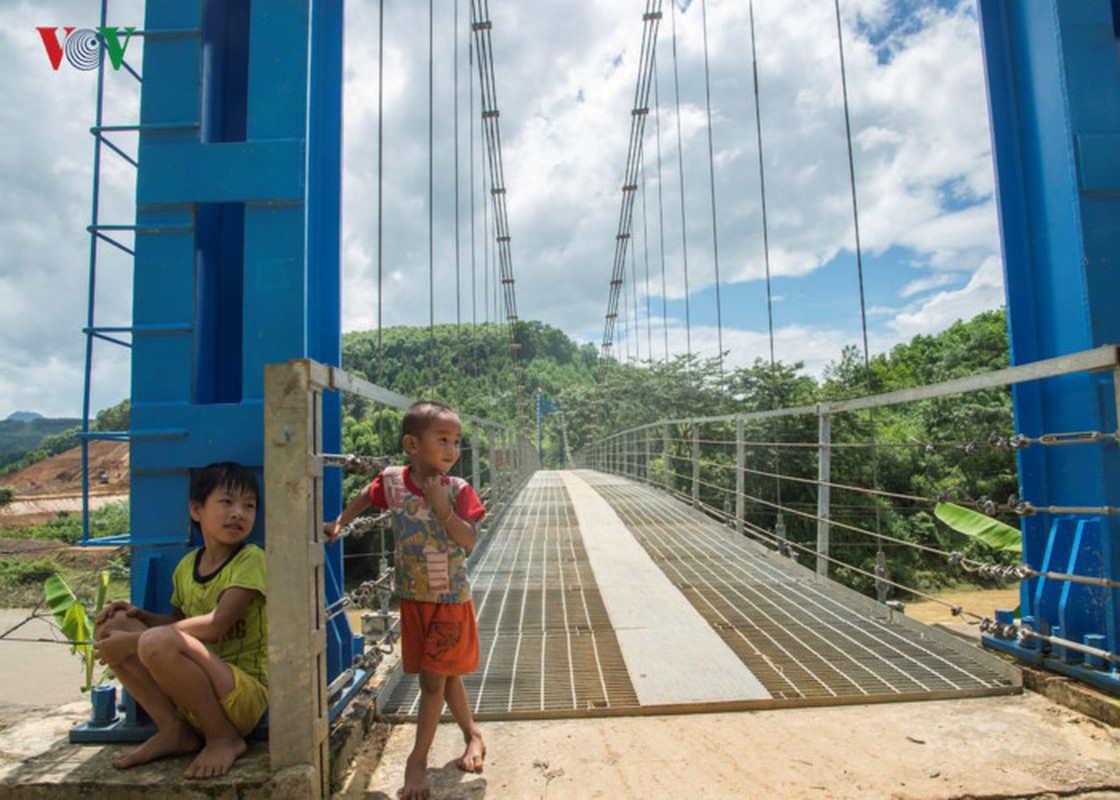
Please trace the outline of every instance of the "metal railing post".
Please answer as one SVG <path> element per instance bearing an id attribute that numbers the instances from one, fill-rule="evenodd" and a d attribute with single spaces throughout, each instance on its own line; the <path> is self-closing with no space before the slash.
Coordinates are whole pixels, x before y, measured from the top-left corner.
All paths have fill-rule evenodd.
<path id="1" fill-rule="evenodd" d="M 816 572 L 821 577 L 827 578 L 828 574 L 830 540 L 830 481 L 831 459 L 831 415 L 826 411 L 822 411 L 819 416 L 818 483 L 817 563 Z"/>
<path id="2" fill-rule="evenodd" d="M 508 497 L 509 492 L 509 488 L 513 480 L 513 472 L 514 468 L 511 442 L 508 430 L 504 428 L 501 431 L 503 475 L 502 482 L 502 498 Z"/>
<path id="3" fill-rule="evenodd" d="M 325 552 L 322 537 L 322 463 L 315 455 L 321 452 L 321 394 L 312 382 L 312 361 L 301 360 L 265 366 L 264 417 L 265 542 L 268 595 L 269 712 L 274 722 L 269 731 L 270 766 L 274 773 L 286 768 L 310 766 L 315 772 L 314 797 L 329 797 L 329 738 L 324 577 Z"/>
<path id="4" fill-rule="evenodd" d="M 735 469 L 735 531 L 741 535 L 744 531 L 745 503 L 745 440 L 744 421 L 742 417 L 736 417 L 736 446 Z"/>
<path id="5" fill-rule="evenodd" d="M 652 480 L 652 445 L 651 428 L 644 428 L 645 457 L 644 474 L 644 481 L 649 484 Z"/>
<path id="6" fill-rule="evenodd" d="M 481 464 L 480 460 L 481 426 L 475 422 L 470 422 L 471 440 L 471 473 L 472 477 L 471 482 L 472 487 L 481 487 Z"/>
<path id="7" fill-rule="evenodd" d="M 486 437 L 486 460 L 488 467 L 488 486 L 492 497 L 497 490 L 496 467 L 493 431 L 490 427 L 484 426 Z"/>
<path id="8" fill-rule="evenodd" d="M 692 483 L 691 494 L 694 507 L 699 507 L 700 503 L 700 424 L 697 422 L 692 422 Z"/>
<path id="9" fill-rule="evenodd" d="M 670 436 L 670 428 L 668 423 L 665 423 L 663 431 L 663 452 L 664 474 L 664 486 L 667 491 L 672 491 L 671 447 Z"/>

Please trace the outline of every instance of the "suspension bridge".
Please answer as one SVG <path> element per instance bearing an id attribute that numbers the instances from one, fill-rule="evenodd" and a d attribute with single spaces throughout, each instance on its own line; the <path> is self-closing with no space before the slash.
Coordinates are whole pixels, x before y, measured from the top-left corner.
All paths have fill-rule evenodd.
<path id="1" fill-rule="evenodd" d="M 1111 486 L 1117 470 L 1116 322 L 1112 262 L 1117 251 L 1117 3 L 981 0 L 978 7 L 989 89 L 1013 361 L 1011 369 L 914 391 L 716 419 L 685 417 L 630 431 L 603 431 L 569 471 L 542 472 L 526 426 L 466 416 L 462 472 L 486 493 L 493 515 L 471 564 L 484 660 L 468 688 L 479 716 L 496 719 L 859 703 L 1004 694 L 1021 690 L 1019 673 L 1000 658 L 909 620 L 898 608 L 872 600 L 829 580 L 830 491 L 853 487 L 831 470 L 831 423 L 844 415 L 1002 386 L 1013 387 L 1017 431 L 993 445 L 1018 460 L 1024 556 L 1021 609 L 988 621 L 986 645 L 1116 692 L 1120 574 Z M 271 768 L 311 767 L 313 793 L 327 795 L 329 726 L 377 665 L 346 617 L 344 543 L 324 547 L 319 523 L 336 515 L 343 497 L 340 396 L 349 392 L 382 406 L 401 407 L 408 399 L 340 369 L 342 2 L 323 0 L 258 4 L 210 1 L 146 4 L 143 61 L 138 122 L 118 125 L 95 121 L 95 177 L 104 159 L 122 158 L 136 170 L 135 220 L 101 219 L 95 183 L 92 219 L 84 438 L 127 438 L 131 447 L 131 536 L 132 590 L 132 602 L 160 611 L 168 601 L 171 570 L 190 542 L 185 525 L 169 524 L 167 509 L 186 507 L 190 470 L 224 458 L 241 461 L 264 475 L 266 513 L 254 537 L 268 552 L 269 592 Z M 815 452 L 815 487 L 817 544 L 795 559 L 780 531 L 755 531 L 749 525 L 745 425 L 794 414 L 817 422 L 816 441 L 788 443 Z M 480 93 L 477 115 L 486 162 L 487 236 L 497 268 L 493 285 L 516 355 L 518 314 L 497 90 L 491 40 L 501 29 L 484 0 L 473 0 L 468 20 Z M 613 263 L 608 275 L 602 359 L 609 362 L 626 293 L 635 200 L 641 187 L 652 89 L 666 11 L 657 0 L 634 12 L 643 35 Z M 108 434 L 88 429 L 94 356 L 104 346 L 129 348 L 132 367 L 130 430 Z M 125 324 L 103 322 L 92 300 L 105 247 L 133 261 L 133 319 Z M 74 740 L 109 741 L 143 725 L 134 703 L 119 723 L 82 726 Z M 415 710 L 415 687 L 402 679 L 383 692 L 383 713 L 405 718 Z M 845 85 L 844 99 L 857 263 L 859 218 Z M 667 444 L 673 430 L 688 429 L 688 459 Z M 839 2 L 833 5 L 841 70 L 844 28 Z M 115 142 L 134 136 L 135 154 Z"/>

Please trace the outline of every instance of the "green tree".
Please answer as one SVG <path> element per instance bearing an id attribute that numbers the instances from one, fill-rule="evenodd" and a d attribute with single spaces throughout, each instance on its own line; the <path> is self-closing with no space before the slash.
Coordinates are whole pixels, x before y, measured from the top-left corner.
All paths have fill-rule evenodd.
<path id="1" fill-rule="evenodd" d="M 115 405 L 102 410 L 96 414 L 92 429 L 99 432 L 117 432 L 128 431 L 130 424 L 130 400 L 126 399 Z"/>

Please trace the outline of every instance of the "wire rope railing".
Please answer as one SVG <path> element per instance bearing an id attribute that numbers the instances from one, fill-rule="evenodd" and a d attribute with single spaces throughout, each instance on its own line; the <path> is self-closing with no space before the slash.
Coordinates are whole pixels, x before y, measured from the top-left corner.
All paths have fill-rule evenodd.
<path id="1" fill-rule="evenodd" d="M 991 423 L 1005 427 L 968 441 L 930 441 L 897 423 L 898 415 L 922 405 L 929 408 L 981 392 L 1005 391 L 1012 385 L 1086 372 L 1111 373 L 1113 395 L 1120 375 L 1120 348 L 1110 345 L 1085 352 L 912 389 L 799 407 L 720 416 L 667 419 L 603 437 L 576 454 L 576 464 L 655 485 L 742 533 L 758 539 L 782 553 L 815 562 L 817 574 L 853 583 L 860 591 L 937 600 L 927 589 L 933 569 L 937 580 L 1023 581 L 1037 578 L 1112 589 L 1120 586 L 1117 576 L 1073 573 L 1024 563 L 976 544 L 933 519 L 932 510 L 948 501 L 1015 524 L 1021 517 L 1041 514 L 1078 518 L 1117 513 L 1116 503 L 1090 507 L 1074 504 L 1034 504 L 1018 490 L 1015 454 L 1025 447 L 1114 447 L 1120 443 L 1120 431 L 1052 431 L 1031 436 L 1009 430 L 1014 426 L 1009 400 Z M 884 484 L 866 462 L 872 449 L 902 464 L 929 494 Z M 1048 634 L 1031 626 L 1031 621 L 996 620 L 944 603 L 988 630 L 1045 643 Z M 969 461 L 984 458 L 983 471 L 999 476 L 984 485 L 1007 489 L 1002 497 L 974 496 L 968 488 Z M 872 410 L 881 416 L 876 442 L 862 439 L 866 428 L 851 416 Z M 1061 642 L 1057 644 L 1110 663 L 1116 659 L 1100 655 L 1093 645 Z M 770 469 L 775 451 L 783 452 L 780 472 Z M 769 422 L 784 419 L 780 441 Z M 789 524 L 777 525 L 783 514 Z"/>

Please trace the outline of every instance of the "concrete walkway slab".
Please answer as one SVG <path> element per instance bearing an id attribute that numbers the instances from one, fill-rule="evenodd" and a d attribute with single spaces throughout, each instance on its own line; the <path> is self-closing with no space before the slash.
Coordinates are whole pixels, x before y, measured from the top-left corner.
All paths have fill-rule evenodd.
<path id="1" fill-rule="evenodd" d="M 770 698 L 770 694 L 707 623 L 640 546 L 610 505 L 576 472 L 565 471 L 560 474 L 578 519 L 582 538 L 600 592 L 619 641 L 633 685 L 643 706 L 677 705 Z"/>

